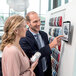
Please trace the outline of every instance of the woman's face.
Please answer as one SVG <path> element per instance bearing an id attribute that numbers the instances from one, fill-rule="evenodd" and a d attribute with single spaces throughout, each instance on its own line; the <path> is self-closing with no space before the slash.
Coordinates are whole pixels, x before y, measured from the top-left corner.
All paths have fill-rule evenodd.
<path id="1" fill-rule="evenodd" d="M 25 37 L 26 35 L 27 28 L 26 27 L 26 22 L 25 21 L 19 26 L 18 31 L 18 35 L 21 39 L 21 37 Z"/>

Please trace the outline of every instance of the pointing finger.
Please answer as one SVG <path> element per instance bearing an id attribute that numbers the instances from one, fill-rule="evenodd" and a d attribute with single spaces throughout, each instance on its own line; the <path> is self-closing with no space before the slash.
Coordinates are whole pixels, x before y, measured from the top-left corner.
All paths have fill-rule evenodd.
<path id="1" fill-rule="evenodd" d="M 61 37 L 64 37 L 64 35 L 60 35 L 56 37 L 57 39 Z"/>

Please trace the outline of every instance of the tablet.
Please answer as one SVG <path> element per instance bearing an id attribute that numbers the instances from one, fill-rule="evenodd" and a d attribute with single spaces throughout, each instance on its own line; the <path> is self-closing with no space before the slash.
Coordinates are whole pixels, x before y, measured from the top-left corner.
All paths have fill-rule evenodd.
<path id="1" fill-rule="evenodd" d="M 70 21 L 67 21 L 63 22 L 63 28 L 62 32 L 64 36 L 62 39 L 68 42 L 69 40 L 70 31 L 71 27 L 71 22 Z"/>

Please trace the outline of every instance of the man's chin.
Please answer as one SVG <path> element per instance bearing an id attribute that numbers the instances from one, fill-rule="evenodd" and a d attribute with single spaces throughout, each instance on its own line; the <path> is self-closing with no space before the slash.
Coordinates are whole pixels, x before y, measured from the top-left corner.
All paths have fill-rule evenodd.
<path id="1" fill-rule="evenodd" d="M 41 29 L 32 29 L 33 32 L 38 33 L 40 30 Z"/>
<path id="2" fill-rule="evenodd" d="M 35 30 L 38 32 L 41 30 L 39 29 Z"/>

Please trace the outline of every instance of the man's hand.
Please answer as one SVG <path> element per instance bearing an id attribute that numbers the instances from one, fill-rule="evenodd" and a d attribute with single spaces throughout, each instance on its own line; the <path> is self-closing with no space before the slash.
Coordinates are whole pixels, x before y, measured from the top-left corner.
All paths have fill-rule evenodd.
<path id="1" fill-rule="evenodd" d="M 50 49 L 51 49 L 55 47 L 55 46 L 60 44 L 61 40 L 60 36 L 61 37 L 64 37 L 64 35 L 60 35 L 56 37 L 55 38 L 50 44 L 49 43 Z"/>

